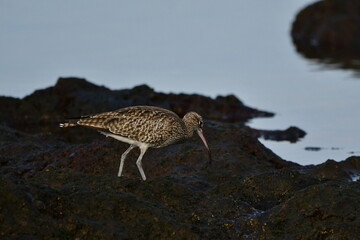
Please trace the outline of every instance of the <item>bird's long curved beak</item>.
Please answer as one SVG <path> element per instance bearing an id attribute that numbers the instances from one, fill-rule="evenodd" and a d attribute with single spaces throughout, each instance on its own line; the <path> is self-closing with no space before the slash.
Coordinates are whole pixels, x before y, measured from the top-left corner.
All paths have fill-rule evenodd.
<path id="1" fill-rule="evenodd" d="M 209 164 L 213 163 L 212 162 L 211 152 L 208 145 L 206 140 L 203 134 L 203 133 L 202 129 L 198 129 L 197 132 L 199 136 L 203 142 L 208 151 L 209 160 Z"/>

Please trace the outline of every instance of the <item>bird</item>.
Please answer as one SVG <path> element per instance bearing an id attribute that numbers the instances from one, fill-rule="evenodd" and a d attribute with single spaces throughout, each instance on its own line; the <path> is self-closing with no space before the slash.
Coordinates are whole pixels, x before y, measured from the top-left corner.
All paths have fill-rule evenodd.
<path id="1" fill-rule="evenodd" d="M 67 127 L 81 126 L 91 128 L 96 130 L 107 137 L 110 137 L 130 145 L 127 149 L 121 156 L 118 177 L 121 177 L 125 160 L 130 151 L 137 147 L 141 150 L 137 159 L 136 164 L 143 180 L 146 181 L 146 176 L 142 167 L 142 159 L 148 148 L 158 148 L 165 147 L 172 144 L 184 141 L 192 137 L 194 132 L 197 132 L 207 150 L 209 159 L 209 165 L 212 162 L 211 153 L 208 145 L 203 133 L 203 119 L 197 112 L 188 112 L 181 118 L 175 113 L 166 109 L 154 106 L 131 106 L 112 111 L 78 117 L 74 118 L 70 118 L 64 123 L 60 123 L 60 127 L 64 128 Z"/>

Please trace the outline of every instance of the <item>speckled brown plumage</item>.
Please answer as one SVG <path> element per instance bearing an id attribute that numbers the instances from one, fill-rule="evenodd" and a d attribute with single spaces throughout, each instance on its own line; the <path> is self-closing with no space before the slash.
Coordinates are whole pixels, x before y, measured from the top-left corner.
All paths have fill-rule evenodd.
<path id="1" fill-rule="evenodd" d="M 105 135 L 130 144 L 129 149 L 123 154 L 119 172 L 119 177 L 121 174 L 123 163 L 127 154 L 134 146 L 138 146 L 141 151 L 137 164 L 144 180 L 146 179 L 141 166 L 141 159 L 148 147 L 163 147 L 179 141 L 184 140 L 192 136 L 196 130 L 208 149 L 206 141 L 202 134 L 203 121 L 201 116 L 194 112 L 187 113 L 182 120 L 173 112 L 162 108 L 151 106 L 135 106 L 121 109 L 114 111 L 84 116 L 77 119 L 73 119 L 66 123 L 60 124 L 60 127 L 82 126 L 96 129 Z"/>
<path id="2" fill-rule="evenodd" d="M 147 143 L 153 147 L 160 147 L 168 145 L 177 140 L 180 140 L 186 136 L 186 130 L 184 122 L 173 112 L 161 108 L 146 106 L 141 107 L 132 107 L 121 109 L 116 111 L 98 114 L 93 115 L 87 118 L 80 119 L 77 123 L 79 125 L 96 128 L 100 130 L 106 131 L 132 139 L 143 143 Z"/>

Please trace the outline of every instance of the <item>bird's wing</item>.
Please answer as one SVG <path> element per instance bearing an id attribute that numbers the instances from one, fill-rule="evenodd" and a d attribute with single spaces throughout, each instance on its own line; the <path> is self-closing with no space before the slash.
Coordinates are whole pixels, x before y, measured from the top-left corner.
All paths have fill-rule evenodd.
<path id="1" fill-rule="evenodd" d="M 130 107 L 128 108 L 124 108 L 116 111 L 103 113 L 87 116 L 87 118 L 83 118 L 78 121 L 79 125 L 85 126 L 97 129 L 101 131 L 109 132 L 129 138 L 137 141 L 149 143 L 158 144 L 164 141 L 171 136 L 175 134 L 173 129 L 179 129 L 183 130 L 182 121 L 175 113 L 167 110 L 155 107 Z"/>
<path id="2" fill-rule="evenodd" d="M 166 114 L 167 115 L 171 117 L 178 118 L 179 118 L 179 116 L 173 112 L 169 110 L 158 107 L 152 106 L 132 106 L 130 107 L 122 108 L 118 110 L 101 113 L 92 115 L 84 116 L 82 117 L 96 118 L 101 117 L 116 117 L 126 115 L 128 114 L 139 115 L 145 114 L 149 112 Z"/>

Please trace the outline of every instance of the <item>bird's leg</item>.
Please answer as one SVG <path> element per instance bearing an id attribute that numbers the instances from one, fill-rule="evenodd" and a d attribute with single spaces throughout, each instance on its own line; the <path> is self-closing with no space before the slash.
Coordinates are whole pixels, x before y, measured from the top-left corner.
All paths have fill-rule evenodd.
<path id="1" fill-rule="evenodd" d="M 135 146 L 136 145 L 130 145 L 128 149 L 122 154 L 121 159 L 120 166 L 119 168 L 118 177 L 120 177 L 122 173 L 124 162 L 127 155 Z"/>
<path id="2" fill-rule="evenodd" d="M 140 154 L 136 162 L 138 168 L 143 180 L 145 181 L 146 179 L 146 177 L 142 167 L 142 161 L 141 163 L 142 159 L 143 155 L 144 155 L 148 148 L 148 146 L 144 145 L 143 145 L 139 147 L 140 149 Z"/>

